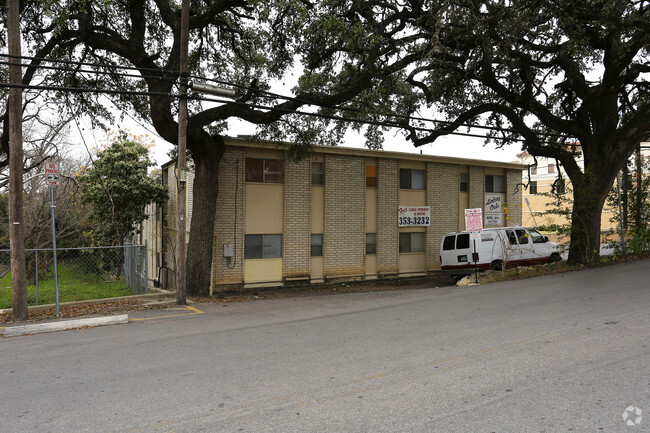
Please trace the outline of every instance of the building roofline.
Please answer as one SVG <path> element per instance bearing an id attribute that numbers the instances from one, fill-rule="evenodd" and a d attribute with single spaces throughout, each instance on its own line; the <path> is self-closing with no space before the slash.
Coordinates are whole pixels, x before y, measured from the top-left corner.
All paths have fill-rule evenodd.
<path id="1" fill-rule="evenodd" d="M 313 146 L 312 150 L 314 153 L 347 155 L 352 156 L 359 156 L 375 158 L 397 159 L 430 162 L 437 162 L 451 164 L 475 166 L 487 166 L 491 167 L 522 170 L 521 169 L 527 165 L 516 162 L 505 162 L 465 158 L 451 157 L 423 154 L 415 154 L 411 153 L 380 150 L 376 150 L 338 146 Z M 265 141 L 255 141 L 241 138 L 225 137 L 223 142 L 227 146 L 233 146 L 249 148 L 285 150 L 289 143 Z"/>
<path id="2" fill-rule="evenodd" d="M 397 159 L 428 162 L 436 162 L 450 164 L 474 166 L 485 166 L 499 168 L 522 170 L 528 165 L 516 162 L 507 162 L 484 160 L 468 158 L 463 158 L 401 152 L 337 146 L 313 146 L 312 151 L 319 154 L 333 154 L 374 158 Z M 268 141 L 260 141 L 234 137 L 224 137 L 224 145 L 228 146 L 261 149 L 284 150 L 290 145 L 289 143 Z M 161 168 L 165 168 L 175 163 L 177 159 L 173 159 L 161 165 Z"/>

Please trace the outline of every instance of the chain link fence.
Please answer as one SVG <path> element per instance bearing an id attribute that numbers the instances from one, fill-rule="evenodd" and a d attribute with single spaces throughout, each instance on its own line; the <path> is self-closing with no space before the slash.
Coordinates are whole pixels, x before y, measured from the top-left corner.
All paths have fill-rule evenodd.
<path id="1" fill-rule="evenodd" d="M 59 295 L 60 302 L 67 302 L 142 294 L 148 293 L 147 245 L 126 244 L 122 246 L 103 247 L 57 248 L 57 260 Z M 25 249 L 27 285 L 27 301 L 29 306 L 55 303 L 55 281 L 52 249 Z M 0 250 L 0 309 L 12 307 L 12 293 L 10 267 L 10 250 Z"/>

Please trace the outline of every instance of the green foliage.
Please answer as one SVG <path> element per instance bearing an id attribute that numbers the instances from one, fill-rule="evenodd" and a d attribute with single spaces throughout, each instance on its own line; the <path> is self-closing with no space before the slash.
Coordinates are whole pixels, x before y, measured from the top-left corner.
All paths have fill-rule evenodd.
<path id="1" fill-rule="evenodd" d="M 650 178 L 647 174 L 650 167 L 650 162 L 644 158 L 639 169 L 634 162 L 629 162 L 626 169 L 620 179 L 619 188 L 613 187 L 608 196 L 607 203 L 611 209 L 617 209 L 610 221 L 625 229 L 625 243 L 618 242 L 612 243 L 616 255 L 620 256 L 629 255 L 642 255 L 650 252 Z M 636 182 L 638 169 L 642 174 L 640 185 Z"/>
<path id="2" fill-rule="evenodd" d="M 148 148 L 123 134 L 106 149 L 99 151 L 93 166 L 77 177 L 82 187 L 83 200 L 92 206 L 93 212 L 91 216 L 96 225 L 91 232 L 94 245 L 119 245 L 138 232 L 138 224 L 147 218 L 144 207 L 151 202 L 161 206 L 167 198 L 167 188 L 154 178 L 148 176 L 148 169 L 155 164 L 149 159 Z"/>

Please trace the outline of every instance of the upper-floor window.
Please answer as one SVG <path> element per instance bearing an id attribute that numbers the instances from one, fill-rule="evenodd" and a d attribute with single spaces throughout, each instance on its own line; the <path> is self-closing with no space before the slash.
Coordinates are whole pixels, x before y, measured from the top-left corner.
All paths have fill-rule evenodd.
<path id="1" fill-rule="evenodd" d="M 486 192 L 495 193 L 505 193 L 505 176 L 499 175 L 486 175 L 485 188 Z"/>
<path id="2" fill-rule="evenodd" d="M 537 173 L 537 165 L 535 165 L 530 167 L 530 172 L 532 175 L 536 175 Z"/>
<path id="3" fill-rule="evenodd" d="M 460 173 L 460 191 L 463 192 L 468 192 L 469 190 L 469 173 Z"/>
<path id="4" fill-rule="evenodd" d="M 555 173 L 555 165 L 553 164 L 548 164 L 548 173 Z"/>
<path id="5" fill-rule="evenodd" d="M 537 181 L 531 181 L 530 184 L 530 194 L 537 194 L 538 192 L 538 188 Z"/>
<path id="6" fill-rule="evenodd" d="M 246 182 L 281 183 L 283 182 L 283 177 L 284 165 L 282 160 L 276 159 L 268 159 L 246 158 Z"/>
<path id="7" fill-rule="evenodd" d="M 366 187 L 377 187 L 377 166 L 366 166 Z"/>
<path id="8" fill-rule="evenodd" d="M 312 185 L 324 185 L 325 181 L 325 177 L 324 164 L 323 162 L 312 162 Z"/>
<path id="9" fill-rule="evenodd" d="M 416 169 L 400 168 L 400 189 L 404 189 L 425 190 L 425 171 L 423 170 Z"/>

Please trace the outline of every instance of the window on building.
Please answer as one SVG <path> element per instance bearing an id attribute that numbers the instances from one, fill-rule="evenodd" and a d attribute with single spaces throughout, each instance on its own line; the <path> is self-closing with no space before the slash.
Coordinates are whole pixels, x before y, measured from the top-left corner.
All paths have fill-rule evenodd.
<path id="1" fill-rule="evenodd" d="M 463 192 L 468 192 L 469 190 L 469 173 L 460 173 L 460 191 Z"/>
<path id="2" fill-rule="evenodd" d="M 537 173 L 537 165 L 533 165 L 535 166 L 530 167 L 530 172 L 532 175 L 536 175 Z"/>
<path id="3" fill-rule="evenodd" d="M 495 193 L 505 193 L 505 176 L 499 175 L 486 175 L 486 180 L 485 184 L 486 192 Z"/>
<path id="4" fill-rule="evenodd" d="M 425 190 L 425 171 L 416 169 L 408 169 L 400 168 L 400 189 Z"/>
<path id="5" fill-rule="evenodd" d="M 531 181 L 529 186 L 530 188 L 530 194 L 537 194 L 538 192 L 538 188 L 537 181 Z"/>
<path id="6" fill-rule="evenodd" d="M 566 193 L 565 179 L 559 179 L 554 183 L 553 188 L 555 193 L 561 195 Z"/>
<path id="7" fill-rule="evenodd" d="M 282 234 L 247 234 L 245 237 L 245 259 L 282 258 Z"/>
<path id="8" fill-rule="evenodd" d="M 372 255 L 376 254 L 376 233 L 367 233 L 366 236 L 366 254 L 368 255 Z"/>
<path id="9" fill-rule="evenodd" d="M 283 182 L 283 173 L 284 165 L 282 160 L 274 159 L 268 159 L 246 158 L 246 182 L 281 183 Z"/>
<path id="10" fill-rule="evenodd" d="M 399 233 L 399 253 L 410 253 L 425 252 L 425 232 L 408 232 L 406 233 Z"/>
<path id="11" fill-rule="evenodd" d="M 366 187 L 377 187 L 377 167 L 375 166 L 366 166 Z"/>
<path id="12" fill-rule="evenodd" d="M 555 165 L 553 164 L 548 164 L 548 173 L 555 173 Z"/>
<path id="13" fill-rule="evenodd" d="M 323 255 L 323 234 L 312 234 L 311 237 L 311 256 L 314 257 L 319 257 Z"/>
<path id="14" fill-rule="evenodd" d="M 324 185 L 325 181 L 325 177 L 324 164 L 323 162 L 312 162 L 312 185 Z"/>

